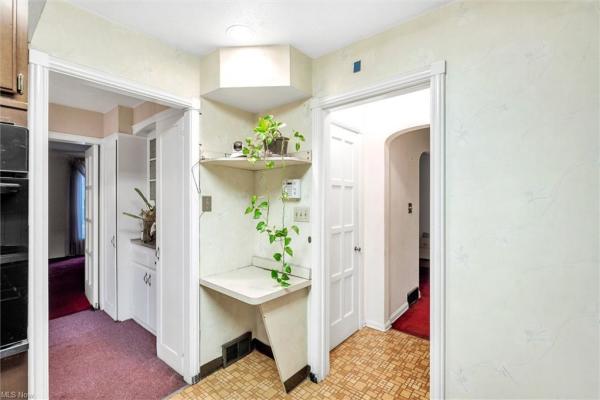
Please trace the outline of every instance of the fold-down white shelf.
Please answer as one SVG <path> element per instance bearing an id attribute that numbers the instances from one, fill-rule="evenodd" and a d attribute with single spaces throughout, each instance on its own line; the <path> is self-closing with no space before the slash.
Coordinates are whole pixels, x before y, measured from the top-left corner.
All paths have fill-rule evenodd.
<path id="1" fill-rule="evenodd" d="M 248 304 L 253 305 L 259 305 L 288 294 L 310 286 L 312 281 L 301 278 L 294 276 L 290 276 L 290 286 L 286 288 L 282 288 L 276 281 L 271 278 L 269 270 L 254 266 L 248 266 L 234 270 L 206 277 L 200 279 L 200 284 L 204 286 Z"/>

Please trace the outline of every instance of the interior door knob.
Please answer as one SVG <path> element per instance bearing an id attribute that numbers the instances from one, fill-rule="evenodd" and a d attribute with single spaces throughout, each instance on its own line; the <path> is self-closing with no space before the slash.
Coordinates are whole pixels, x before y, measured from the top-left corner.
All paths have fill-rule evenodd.
<path id="1" fill-rule="evenodd" d="M 354 251 L 359 252 L 361 252 L 361 247 L 357 246 L 355 246 L 354 249 Z"/>

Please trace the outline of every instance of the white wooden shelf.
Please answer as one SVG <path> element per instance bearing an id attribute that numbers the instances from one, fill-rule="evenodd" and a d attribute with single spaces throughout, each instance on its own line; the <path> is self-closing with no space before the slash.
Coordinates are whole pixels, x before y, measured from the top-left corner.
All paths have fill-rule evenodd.
<path id="1" fill-rule="evenodd" d="M 259 305 L 302 289 L 311 285 L 311 281 L 307 279 L 291 276 L 288 282 L 290 286 L 286 288 L 281 287 L 275 280 L 271 278 L 270 270 L 254 266 L 247 266 L 235 270 L 206 277 L 200 279 L 200 284 L 204 286 L 248 304 L 253 305 Z"/>
<path id="2" fill-rule="evenodd" d="M 212 159 L 205 159 L 200 161 L 201 165 L 207 165 L 220 166 L 239 169 L 256 171 L 265 170 L 267 169 L 266 164 L 267 161 L 274 161 L 275 164 L 273 168 L 281 168 L 285 166 L 306 165 L 310 165 L 311 161 L 306 159 L 286 156 L 287 157 L 270 157 L 265 160 L 259 160 L 253 163 L 249 162 L 245 157 L 239 158 L 232 158 L 224 157 Z"/>
<path id="3" fill-rule="evenodd" d="M 290 153 L 284 157 L 278 156 L 269 157 L 264 160 L 259 160 L 253 163 L 249 162 L 246 157 L 231 157 L 227 154 L 214 152 L 203 152 L 203 156 L 200 162 L 201 165 L 211 166 L 220 166 L 238 169 L 257 171 L 265 170 L 267 169 L 266 165 L 267 161 L 274 161 L 274 168 L 282 168 L 285 166 L 308 165 L 312 164 L 312 155 L 311 151 L 302 151 L 300 152 Z"/>

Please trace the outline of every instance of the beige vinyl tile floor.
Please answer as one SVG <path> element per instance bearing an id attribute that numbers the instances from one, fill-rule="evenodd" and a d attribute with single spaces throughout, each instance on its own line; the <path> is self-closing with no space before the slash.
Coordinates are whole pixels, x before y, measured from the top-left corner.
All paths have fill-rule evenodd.
<path id="1" fill-rule="evenodd" d="M 198 383 L 187 387 L 171 396 L 169 400 L 207 399 L 211 400 L 222 399 L 234 400 L 241 399 L 263 400 L 288 399 L 304 400 L 315 399 L 429 399 L 429 341 L 392 330 L 381 332 L 364 327 L 332 351 L 330 358 L 330 375 L 322 382 L 315 384 L 306 380 L 287 395 L 278 378 L 275 361 L 255 351 L 241 360 L 225 369 L 221 369 Z"/>

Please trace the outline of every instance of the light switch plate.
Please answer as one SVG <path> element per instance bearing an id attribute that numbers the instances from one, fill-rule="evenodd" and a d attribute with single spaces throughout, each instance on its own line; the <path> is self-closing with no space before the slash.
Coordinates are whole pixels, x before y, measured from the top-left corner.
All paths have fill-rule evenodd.
<path id="1" fill-rule="evenodd" d="M 294 207 L 294 221 L 297 222 L 310 222 L 310 208 L 308 207 Z"/>

